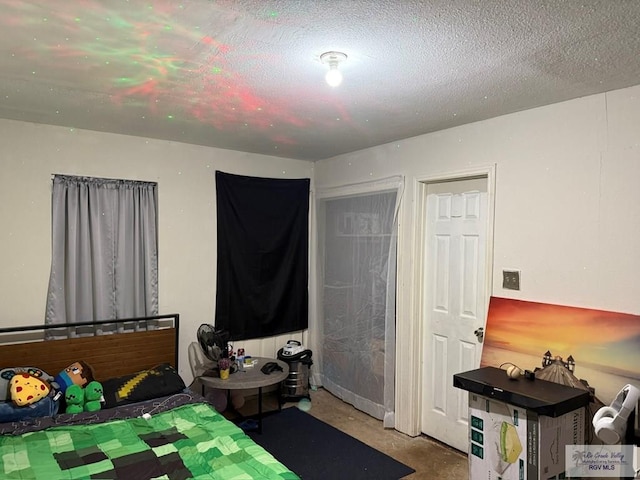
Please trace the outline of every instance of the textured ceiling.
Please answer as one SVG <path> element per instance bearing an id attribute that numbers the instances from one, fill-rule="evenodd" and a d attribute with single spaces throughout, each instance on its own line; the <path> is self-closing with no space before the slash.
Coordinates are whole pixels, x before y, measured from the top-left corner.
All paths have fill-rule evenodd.
<path id="1" fill-rule="evenodd" d="M 64 0 L 30 1 L 0 0 L 0 117 L 5 118 L 134 135 L 307 160 L 315 160 L 521 110 L 640 83 L 640 0 L 239 0 Z M 321 54 L 332 49 L 347 53 L 343 85 L 332 89 L 323 81 L 326 68 L 319 60 Z"/>

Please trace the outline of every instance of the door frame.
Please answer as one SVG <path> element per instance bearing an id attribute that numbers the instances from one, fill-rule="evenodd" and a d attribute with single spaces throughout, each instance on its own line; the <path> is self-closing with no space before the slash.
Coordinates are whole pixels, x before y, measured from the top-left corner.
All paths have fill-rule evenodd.
<path id="1" fill-rule="evenodd" d="M 425 268 L 424 245 L 426 238 L 426 213 L 428 184 L 465 180 L 476 178 L 487 178 L 487 230 L 485 261 L 486 268 L 485 277 L 486 293 L 487 297 L 486 302 L 487 307 L 493 288 L 493 250 L 494 236 L 496 164 L 471 169 L 433 174 L 418 177 L 414 178 L 414 216 L 413 269 L 412 276 L 414 280 L 411 294 L 413 299 L 412 306 L 412 315 L 415 320 L 414 328 L 418 334 L 413 336 L 412 343 L 413 359 L 418 368 L 413 378 L 420 379 L 419 387 L 415 389 L 417 395 L 412 395 L 408 400 L 408 407 L 415 412 L 413 430 L 419 434 L 422 430 L 422 417 L 423 397 L 422 380 L 424 376 L 423 353 L 423 339 L 425 332 L 425 326 L 422 317 L 424 311 L 425 303 L 423 294 L 425 285 L 423 272 Z"/>

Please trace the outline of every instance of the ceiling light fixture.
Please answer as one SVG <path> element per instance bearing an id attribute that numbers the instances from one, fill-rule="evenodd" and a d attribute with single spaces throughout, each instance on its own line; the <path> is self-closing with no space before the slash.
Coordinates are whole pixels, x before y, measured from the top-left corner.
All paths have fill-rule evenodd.
<path id="1" fill-rule="evenodd" d="M 320 56 L 320 60 L 323 64 L 327 64 L 329 66 L 329 70 L 326 75 L 325 78 L 327 82 L 330 86 L 335 87 L 341 84 L 343 78 L 342 74 L 338 68 L 339 64 L 347 59 L 347 55 L 340 52 L 331 51 L 324 53 Z"/>

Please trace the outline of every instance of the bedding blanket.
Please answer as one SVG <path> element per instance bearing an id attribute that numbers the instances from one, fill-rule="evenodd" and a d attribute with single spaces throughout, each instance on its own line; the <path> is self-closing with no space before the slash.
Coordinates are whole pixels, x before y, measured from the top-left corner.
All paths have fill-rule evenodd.
<path id="1" fill-rule="evenodd" d="M 158 402 L 145 409 L 149 415 L 93 423 L 81 421 L 83 417 L 71 417 L 73 421 L 17 435 L 1 435 L 0 440 L 0 479 L 42 479 L 53 480 L 76 479 L 165 479 L 169 480 L 196 479 L 274 479 L 279 480 L 299 478 L 253 441 L 239 428 L 205 403 L 190 403 L 164 410 Z"/>

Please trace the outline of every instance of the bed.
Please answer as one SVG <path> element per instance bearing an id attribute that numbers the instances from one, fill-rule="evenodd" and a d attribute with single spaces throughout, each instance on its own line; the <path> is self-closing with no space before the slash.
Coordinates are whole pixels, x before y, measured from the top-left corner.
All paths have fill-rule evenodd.
<path id="1" fill-rule="evenodd" d="M 222 479 L 296 479 L 300 478 L 257 444 L 238 427 L 216 411 L 201 395 L 175 383 L 163 382 L 173 389 L 137 389 L 148 393 L 103 406 L 100 410 L 42 416 L 0 423 L 0 479 L 67 479 Z M 125 320 L 87 323 L 64 327 L 61 331 L 84 329 L 79 335 L 71 338 L 54 338 L 49 327 L 0 328 L 0 366 L 34 365 L 49 373 L 58 372 L 80 359 L 91 365 L 95 378 L 104 385 L 104 397 L 109 398 L 111 385 L 134 384 L 142 376 L 165 379 L 155 371 L 177 373 L 179 318 L 178 314 Z"/>

